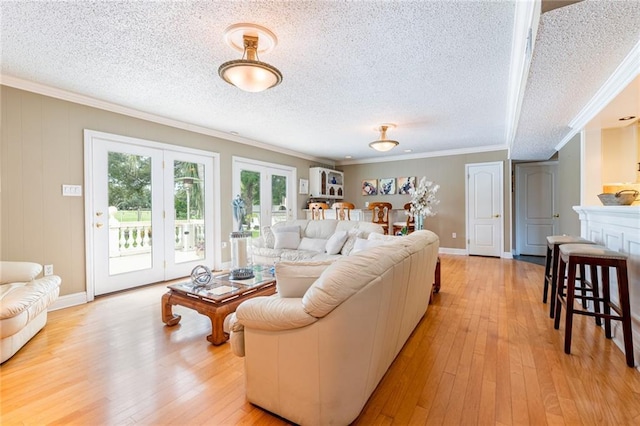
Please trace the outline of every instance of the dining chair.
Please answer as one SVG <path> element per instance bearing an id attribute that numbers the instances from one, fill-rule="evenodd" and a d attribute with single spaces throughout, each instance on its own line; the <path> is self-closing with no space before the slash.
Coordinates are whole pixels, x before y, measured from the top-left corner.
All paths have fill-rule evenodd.
<path id="1" fill-rule="evenodd" d="M 378 224 L 382 226 L 385 234 L 389 234 L 389 228 L 390 220 L 392 209 L 392 204 L 387 202 L 371 202 L 368 207 L 372 212 L 372 222 Z"/>
<path id="2" fill-rule="evenodd" d="M 336 202 L 332 205 L 336 212 L 336 219 L 341 220 L 351 220 L 350 215 L 350 211 L 356 207 L 353 203 L 345 202 Z"/>
<path id="3" fill-rule="evenodd" d="M 329 208 L 328 204 L 324 203 L 310 203 L 309 205 L 309 209 L 311 213 L 311 219 L 314 220 L 324 220 L 325 218 L 325 211 L 329 209 Z"/>
<path id="4" fill-rule="evenodd" d="M 415 230 L 414 216 L 411 212 L 411 203 L 409 202 L 404 205 L 405 214 L 407 215 L 406 221 L 398 222 L 393 222 L 393 235 L 402 230 L 402 228 L 406 227 L 409 234 Z"/>

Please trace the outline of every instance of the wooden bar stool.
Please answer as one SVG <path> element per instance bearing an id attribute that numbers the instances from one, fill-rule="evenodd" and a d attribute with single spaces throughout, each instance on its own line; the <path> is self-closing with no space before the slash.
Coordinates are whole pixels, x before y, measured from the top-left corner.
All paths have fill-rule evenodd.
<path id="1" fill-rule="evenodd" d="M 626 360 L 628 367 L 634 367 L 634 360 L 627 266 L 627 255 L 622 253 L 611 250 L 603 246 L 591 244 L 565 244 L 560 246 L 559 263 L 557 275 L 558 282 L 556 311 L 554 321 L 554 328 L 559 329 L 562 304 L 566 306 L 565 337 L 564 352 L 570 355 L 571 345 L 573 314 L 595 316 L 598 323 L 600 319 L 604 319 L 605 331 L 606 338 L 611 339 L 611 320 L 620 320 L 622 324 Z M 593 296 L 575 295 L 576 269 L 580 266 L 584 267 L 589 266 L 591 273 L 591 286 L 593 290 Z M 610 296 L 610 283 L 609 268 L 615 268 L 618 287 L 618 306 L 612 302 Z M 575 309 L 574 304 L 575 299 L 594 301 L 594 313 L 584 309 Z M 602 298 L 598 290 L 599 285 L 598 266 L 600 271 L 602 288 Z M 565 267 L 568 267 L 566 286 L 564 284 Z M 602 302 L 603 312 L 599 311 Z M 612 309 L 616 314 L 611 314 Z"/>
<path id="2" fill-rule="evenodd" d="M 560 244 L 594 244 L 592 241 L 579 237 L 567 235 L 555 235 L 553 236 L 547 236 L 547 245 L 545 269 L 543 293 L 543 303 L 547 303 L 547 299 L 549 287 L 551 285 L 551 295 L 550 310 L 549 314 L 550 318 L 554 318 L 556 297 L 557 279 L 557 275 L 559 251 Z M 584 277 L 584 271 L 581 271 L 581 277 Z"/>

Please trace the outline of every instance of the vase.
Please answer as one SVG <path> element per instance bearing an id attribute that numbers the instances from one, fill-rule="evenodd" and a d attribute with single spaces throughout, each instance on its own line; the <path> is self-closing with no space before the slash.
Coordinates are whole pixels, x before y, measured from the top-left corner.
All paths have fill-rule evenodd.
<path id="1" fill-rule="evenodd" d="M 416 215 L 415 218 L 414 222 L 415 230 L 423 230 L 424 228 L 423 229 L 424 223 L 423 225 L 424 217 L 421 215 Z"/>

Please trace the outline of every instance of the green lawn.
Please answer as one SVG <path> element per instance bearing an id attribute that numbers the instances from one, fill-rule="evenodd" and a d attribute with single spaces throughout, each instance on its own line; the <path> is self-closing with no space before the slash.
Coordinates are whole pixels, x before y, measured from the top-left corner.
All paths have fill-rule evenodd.
<path id="1" fill-rule="evenodd" d="M 149 221 L 151 220 L 151 211 L 118 211 L 114 216 L 118 221 L 123 222 Z M 137 215 L 140 214 L 140 216 Z"/>

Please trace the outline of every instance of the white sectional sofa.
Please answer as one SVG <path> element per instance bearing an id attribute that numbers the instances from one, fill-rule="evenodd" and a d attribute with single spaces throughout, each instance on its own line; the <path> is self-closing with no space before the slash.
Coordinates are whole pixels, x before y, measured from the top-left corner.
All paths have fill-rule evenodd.
<path id="1" fill-rule="evenodd" d="M 319 275 L 301 297 L 283 297 L 279 294 L 269 297 L 259 297 L 243 302 L 230 319 L 232 351 L 240 356 L 245 356 L 246 394 L 249 401 L 298 424 L 305 425 L 347 425 L 355 419 L 416 326 L 427 311 L 438 254 L 439 242 L 437 235 L 430 231 L 417 231 L 405 237 L 393 237 L 383 245 L 342 257 L 317 271 Z M 278 286 L 294 286 L 297 282 L 286 282 L 278 273 L 278 264 L 275 269 Z M 321 262 L 306 262 L 297 268 L 303 276 L 302 270 Z"/>
<path id="2" fill-rule="evenodd" d="M 319 260 L 336 259 L 343 255 L 348 255 L 352 249 L 357 238 L 366 239 L 372 233 L 383 234 L 383 228 L 379 225 L 370 222 L 354 221 L 328 220 L 293 220 L 277 223 L 270 227 L 263 227 L 261 237 L 254 240 L 253 253 L 254 264 L 270 265 L 281 260 Z"/>
<path id="3" fill-rule="evenodd" d="M 0 266 L 0 363 L 4 362 L 10 358 L 38 332 L 45 326 L 47 319 L 47 308 L 58 298 L 61 278 L 54 275 L 37 278 L 43 268 L 40 264 L 28 262 L 9 262 L 1 261 Z"/>

